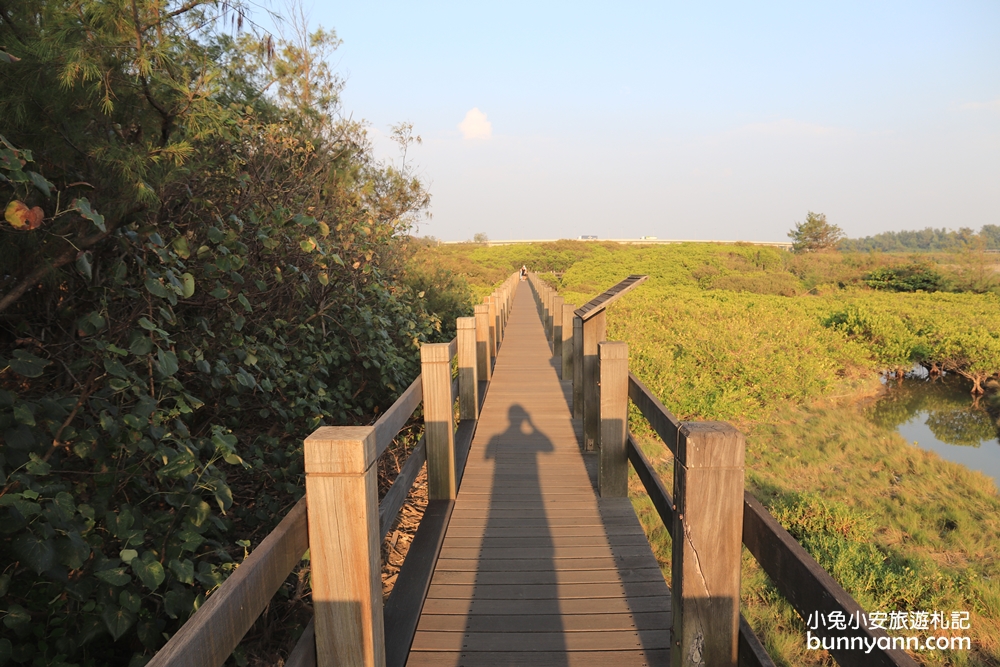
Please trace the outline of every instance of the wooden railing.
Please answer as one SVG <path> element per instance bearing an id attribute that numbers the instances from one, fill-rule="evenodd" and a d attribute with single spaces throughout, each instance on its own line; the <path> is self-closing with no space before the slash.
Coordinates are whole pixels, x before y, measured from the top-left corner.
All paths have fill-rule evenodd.
<path id="1" fill-rule="evenodd" d="M 405 663 L 462 476 L 475 427 L 508 319 L 518 278 L 514 273 L 476 307 L 474 316 L 457 319 L 457 336 L 452 342 L 421 346 L 421 374 L 372 426 L 321 427 L 304 440 L 306 494 L 277 526 L 151 660 L 149 666 L 217 667 L 225 662 L 306 552 L 310 552 L 314 615 L 285 664 L 289 667 L 310 667 L 319 664 L 403 667 Z M 382 604 L 381 547 L 425 462 L 427 469 L 428 504 L 384 609 Z M 376 462 L 422 404 L 424 431 L 387 493 L 379 502 Z M 453 379 L 452 364 L 457 356 L 457 378 Z M 455 399 L 459 402 L 456 428 Z"/>
<path id="2" fill-rule="evenodd" d="M 679 654 L 672 664 L 769 667 L 774 664 L 739 610 L 741 554 L 744 545 L 803 619 L 814 613 L 842 612 L 846 619 L 864 610 L 744 488 L 744 435 L 726 422 L 680 422 L 629 369 L 627 343 L 607 342 L 603 313 L 586 327 L 574 306 L 565 303 L 546 282 L 530 272 L 529 280 L 554 353 L 562 359 L 562 380 L 573 380 L 574 417 L 584 419 L 584 449 L 599 449 L 598 491 L 603 498 L 627 496 L 628 463 L 634 468 L 672 540 L 672 652 Z M 629 399 L 634 404 L 674 457 L 673 493 L 668 492 L 662 480 L 627 429 Z M 916 666 L 904 650 L 876 648 L 870 652 L 835 648 L 828 652 L 843 666 Z M 817 637 L 865 637 L 876 643 L 886 632 L 864 628 L 839 630 L 821 627 L 813 631 Z"/>

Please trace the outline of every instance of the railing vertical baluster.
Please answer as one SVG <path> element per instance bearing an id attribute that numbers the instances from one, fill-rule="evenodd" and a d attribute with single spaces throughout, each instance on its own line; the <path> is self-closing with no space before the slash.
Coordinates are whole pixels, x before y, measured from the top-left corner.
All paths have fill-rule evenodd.
<path id="1" fill-rule="evenodd" d="M 561 354 L 562 359 L 561 372 L 561 379 L 564 381 L 572 381 L 573 377 L 573 325 L 575 305 L 564 303 L 562 315 L 562 331 Z"/>
<path id="2" fill-rule="evenodd" d="M 627 420 L 628 416 L 628 343 L 615 341 L 599 343 L 599 360 L 600 446 L 598 488 L 601 497 L 628 497 L 628 488 Z"/>
<path id="3" fill-rule="evenodd" d="M 561 359 L 562 354 L 563 324 L 563 310 L 564 298 L 556 294 L 552 299 L 552 343 L 553 356 Z"/>
<path id="4" fill-rule="evenodd" d="M 606 339 L 606 312 L 602 310 L 583 322 L 583 392 L 584 450 L 591 451 L 600 447 L 600 428 L 598 376 L 598 344 Z"/>
<path id="5" fill-rule="evenodd" d="M 308 524 L 317 661 L 318 667 L 349 664 L 370 667 L 385 667 L 385 647 L 382 608 L 381 559 L 379 531 L 378 492 L 375 431 L 373 427 L 321 427 L 304 440 Z"/>
<path id="6" fill-rule="evenodd" d="M 573 361 L 572 365 L 573 371 L 572 379 L 573 383 L 573 418 L 582 420 L 584 412 L 583 387 L 583 320 L 574 314 L 573 319 Z"/>
<path id="7" fill-rule="evenodd" d="M 732 667 L 737 666 L 744 484 L 744 439 L 742 433 L 726 422 L 683 422 L 679 431 L 674 468 L 674 515 L 671 589 L 673 600 L 672 663 L 675 667 L 698 664 Z"/>
<path id="8" fill-rule="evenodd" d="M 476 317 L 461 317 L 456 319 L 457 325 L 457 345 L 459 384 L 460 419 L 478 420 L 479 416 L 476 325 Z"/>
<path id="9" fill-rule="evenodd" d="M 454 499 L 456 495 L 456 467 L 454 437 L 454 419 L 450 352 L 448 343 L 421 345 L 421 370 L 427 463 L 428 499 Z"/>
<path id="10" fill-rule="evenodd" d="M 487 381 L 491 379 L 492 364 L 489 348 L 489 308 L 487 304 L 480 304 L 475 306 L 476 336 L 477 375 L 480 380 Z"/>

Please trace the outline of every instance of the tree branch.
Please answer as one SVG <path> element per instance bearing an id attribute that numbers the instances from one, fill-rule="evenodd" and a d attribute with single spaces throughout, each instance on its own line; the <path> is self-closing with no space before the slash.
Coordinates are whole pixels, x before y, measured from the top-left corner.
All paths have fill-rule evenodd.
<path id="1" fill-rule="evenodd" d="M 5 3 L 1 0 L 0 1 L 0 18 L 10 29 L 16 39 L 23 44 L 26 44 L 25 40 L 11 19 Z"/>

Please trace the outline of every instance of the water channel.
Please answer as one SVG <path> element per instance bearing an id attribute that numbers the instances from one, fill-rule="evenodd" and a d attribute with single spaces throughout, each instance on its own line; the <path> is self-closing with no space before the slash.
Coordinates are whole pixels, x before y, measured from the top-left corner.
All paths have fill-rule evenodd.
<path id="1" fill-rule="evenodd" d="M 926 450 L 934 451 L 945 459 L 984 473 L 1000 487 L 1000 428 L 997 421 L 996 397 L 981 397 L 976 401 L 971 394 L 971 383 L 956 375 L 952 374 L 930 379 L 922 368 L 905 376 L 901 382 L 889 377 L 886 395 L 868 408 L 869 417 L 878 424 L 895 430 L 909 442 Z"/>

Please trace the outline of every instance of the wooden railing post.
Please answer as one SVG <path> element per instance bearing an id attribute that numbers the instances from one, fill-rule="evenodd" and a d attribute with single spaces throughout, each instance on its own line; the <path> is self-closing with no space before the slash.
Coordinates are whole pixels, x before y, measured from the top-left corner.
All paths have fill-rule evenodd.
<path id="1" fill-rule="evenodd" d="M 563 311 L 564 297 L 557 295 L 552 298 L 552 326 L 553 330 L 552 335 L 552 343 L 553 357 L 561 359 L 562 354 L 563 324 Z"/>
<path id="2" fill-rule="evenodd" d="M 494 324 L 496 332 L 496 352 L 498 355 L 499 348 L 502 342 L 503 336 L 502 311 L 499 297 L 495 292 L 491 297 L 491 302 L 493 309 L 495 320 Z"/>
<path id="3" fill-rule="evenodd" d="M 550 341 L 552 340 L 553 328 L 552 330 L 553 320 L 553 316 L 552 308 L 553 298 L 555 294 L 553 290 L 546 284 L 545 301 L 545 318 L 544 323 L 547 336 Z"/>
<path id="4" fill-rule="evenodd" d="M 626 342 L 601 342 L 599 346 L 600 441 L 598 488 L 601 497 L 628 497 L 628 462 L 627 439 L 628 399 L 628 347 Z"/>
<path id="5" fill-rule="evenodd" d="M 562 360 L 561 371 L 561 380 L 566 381 L 572 381 L 573 377 L 573 325 L 575 305 L 564 303 L 562 315 L 562 329 L 561 356 Z"/>
<path id="6" fill-rule="evenodd" d="M 304 441 L 308 525 L 317 662 L 318 667 L 331 667 L 335 665 L 362 665 L 366 667 L 385 667 L 385 647 L 382 608 L 382 590 L 375 432 L 373 427 L 321 427 Z"/>
<path id="7" fill-rule="evenodd" d="M 491 377 L 492 366 L 489 348 L 489 308 L 487 304 L 480 304 L 475 306 L 476 339 L 477 375 L 480 380 L 489 381 Z"/>
<path id="8" fill-rule="evenodd" d="M 583 320 L 574 314 L 573 321 L 573 373 L 572 377 L 573 385 L 573 418 L 582 419 L 584 412 L 583 385 Z"/>
<path id="9" fill-rule="evenodd" d="M 499 342 L 498 337 L 498 333 L 496 325 L 496 315 L 495 300 L 491 297 L 486 297 L 485 300 L 489 310 L 489 316 L 488 320 L 489 324 L 490 340 L 490 354 L 492 360 L 497 356 Z"/>
<path id="10" fill-rule="evenodd" d="M 598 344 L 606 339 L 606 311 L 602 311 L 583 322 L 583 418 L 584 450 L 591 451 L 600 447 L 600 422 L 598 356 Z"/>
<path id="11" fill-rule="evenodd" d="M 745 445 L 742 433 L 726 422 L 684 422 L 679 430 L 674 469 L 674 501 L 676 508 L 673 527 L 672 576 L 673 619 L 671 661 L 673 666 L 704 665 L 737 667 L 743 514 Z"/>
<path id="12" fill-rule="evenodd" d="M 456 319 L 457 327 L 457 345 L 459 388 L 460 420 L 478 420 L 479 416 L 476 322 L 476 317 L 462 317 Z"/>
<path id="13" fill-rule="evenodd" d="M 450 351 L 447 343 L 421 345 L 421 370 L 427 463 L 428 499 L 454 499 L 456 495 L 456 467 L 454 437 L 454 419 Z"/>

